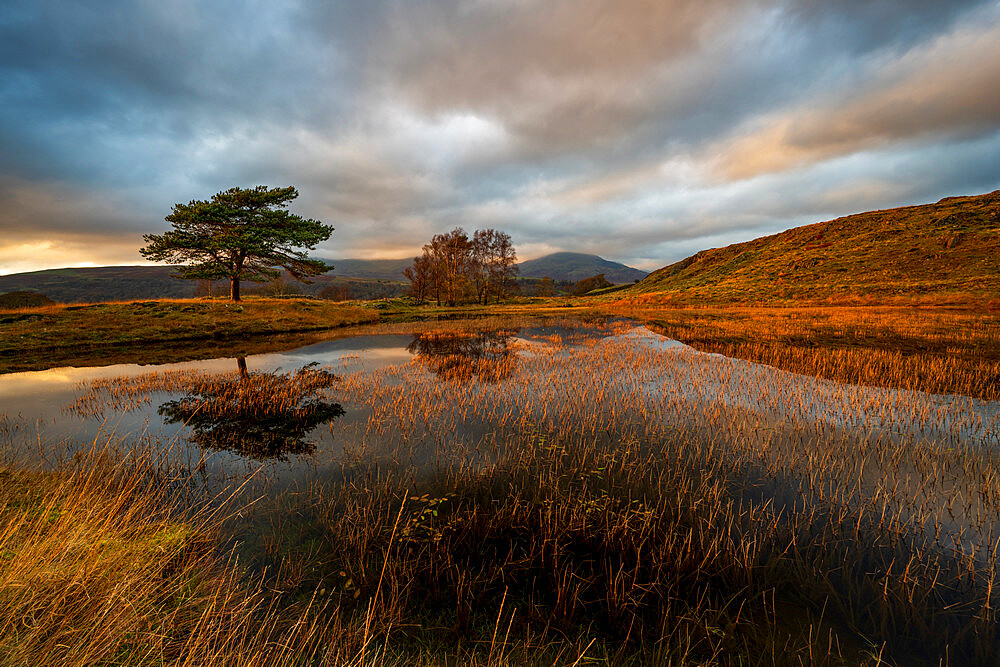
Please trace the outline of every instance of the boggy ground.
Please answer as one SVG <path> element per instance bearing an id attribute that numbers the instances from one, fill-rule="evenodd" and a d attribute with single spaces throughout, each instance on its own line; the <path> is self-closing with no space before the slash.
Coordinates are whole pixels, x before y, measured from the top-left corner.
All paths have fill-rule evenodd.
<path id="1" fill-rule="evenodd" d="M 0 609 L 0 651 L 13 662 L 193 664 L 677 664 L 947 664 L 990 665 L 1000 647 L 994 597 L 1000 489 L 996 420 L 983 422 L 963 408 L 932 411 L 917 394 L 845 394 L 835 421 L 816 419 L 811 385 L 790 374 L 766 375 L 739 362 L 658 347 L 629 334 L 630 324 L 611 324 L 618 336 L 600 343 L 585 335 L 589 325 L 567 321 L 545 341 L 528 344 L 502 336 L 526 322 L 510 317 L 492 322 L 446 322 L 424 327 L 430 345 L 409 364 L 379 371 L 349 372 L 319 390 L 368 418 L 328 426 L 342 444 L 332 473 L 279 493 L 254 477 L 223 511 L 175 508 L 178 489 L 192 488 L 182 469 L 83 461 L 40 500 L 7 505 L 1 524 L 0 601 L 15 600 Z M 142 553 L 144 558 L 90 561 L 80 557 L 63 569 L 46 566 L 71 536 L 94 553 Z M 287 400 L 281 381 L 230 376 L 229 381 L 259 383 L 252 400 Z M 62 497 L 85 492 L 107 500 L 64 504 L 93 511 L 52 515 Z M 120 392 L 138 398 L 158 385 L 156 379 L 124 383 Z M 154 525 L 177 537 L 161 551 L 148 545 Z M 953 424 L 964 421 L 982 435 L 975 446 Z M 736 387 L 754 401 L 732 401 L 726 387 Z M 117 580 L 150 582 L 136 590 L 112 585 Z M 151 554 L 186 554 L 178 566 Z M 848 427 L 871 415 L 882 415 L 867 428 Z M 157 511 L 129 511 L 140 497 Z M 190 377 L 192 387 L 227 379 Z M 224 497 L 245 482 L 239 479 L 223 485 Z M 930 365 L 930 383 L 949 368 Z M 89 535 L 75 521 L 98 526 Z M 232 547 L 240 560 L 220 558 Z M 99 538 L 115 525 L 114 539 Z"/>
<path id="2" fill-rule="evenodd" d="M 122 363 L 159 363 L 230 356 L 234 357 L 293 348 L 345 333 L 343 328 L 373 322 L 481 317 L 496 313 L 529 311 L 544 313 L 556 308 L 562 310 L 569 302 L 548 300 L 524 301 L 510 305 L 484 307 L 475 305 L 453 307 L 417 306 L 409 298 L 374 301 L 333 302 L 308 298 L 273 298 L 249 297 L 236 304 L 222 299 L 172 299 L 0 308 L 0 373 L 46 369 L 65 365 L 94 366 Z M 579 304 L 569 310 L 584 309 Z"/>
<path id="3" fill-rule="evenodd" d="M 303 340 L 302 334 L 379 320 L 378 310 L 312 299 L 265 299 L 261 298 L 232 303 L 226 301 L 189 299 L 58 305 L 0 310 L 0 372 L 34 370 L 63 365 L 103 365 L 122 362 L 150 363 L 227 355 L 238 356 L 269 349 L 282 349 Z"/>

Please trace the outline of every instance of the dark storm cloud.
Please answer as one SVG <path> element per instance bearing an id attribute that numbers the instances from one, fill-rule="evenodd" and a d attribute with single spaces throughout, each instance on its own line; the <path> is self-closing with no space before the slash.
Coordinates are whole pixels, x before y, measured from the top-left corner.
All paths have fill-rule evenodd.
<path id="1" fill-rule="evenodd" d="M 302 193 L 295 209 L 338 228 L 324 255 L 411 254 L 431 234 L 456 225 L 501 227 L 510 231 L 524 256 L 559 249 L 587 250 L 652 267 L 682 254 L 828 216 L 1000 186 L 1000 175 L 989 157 L 1000 130 L 1000 4 L 995 2 L 908 0 L 822 2 L 818 0 L 386 0 L 280 3 L 14 0 L 0 9 L 0 271 L 77 262 L 135 262 L 142 232 L 159 230 L 171 205 L 239 184 L 296 184 Z"/>
<path id="2" fill-rule="evenodd" d="M 169 2 L 127 3 L 108 1 L 80 3 L 34 2 L 7 4 L 0 17 L 0 60 L 4 68 L 2 123 L 17 132 L 6 132 L 1 165 L 30 177 L 63 177 L 75 180 L 114 181 L 155 178 L 162 160 L 182 162 L 189 144 L 229 130 L 231 126 L 276 119 L 296 123 L 322 109 L 329 113 L 335 100 L 314 84 L 336 73 L 336 59 L 321 42 L 299 50 L 272 3 L 243 3 L 236 12 L 229 3 Z"/>

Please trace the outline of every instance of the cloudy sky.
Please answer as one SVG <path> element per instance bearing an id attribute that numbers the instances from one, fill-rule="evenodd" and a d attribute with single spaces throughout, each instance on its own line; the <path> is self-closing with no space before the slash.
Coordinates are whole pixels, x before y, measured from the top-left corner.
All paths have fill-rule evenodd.
<path id="1" fill-rule="evenodd" d="M 337 230 L 317 255 L 329 257 L 410 257 L 432 234 L 454 228 L 496 227 L 511 233 L 522 259 L 557 250 L 582 250 L 651 270 L 692 253 L 842 214 L 1000 189 L 1000 1 L 955 0 L 261 0 L 6 0 L 0 7 L 0 273 L 75 265 L 138 264 L 142 233 L 162 231 L 171 206 L 237 185 L 295 185 L 302 193 L 292 210 L 333 224 Z"/>

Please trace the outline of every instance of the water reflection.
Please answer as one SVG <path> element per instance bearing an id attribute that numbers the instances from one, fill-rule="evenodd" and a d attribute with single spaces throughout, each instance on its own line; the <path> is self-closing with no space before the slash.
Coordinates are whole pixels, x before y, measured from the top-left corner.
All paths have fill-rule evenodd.
<path id="1" fill-rule="evenodd" d="M 337 376 L 312 364 L 292 374 L 248 373 L 245 358 L 237 359 L 239 375 L 210 380 L 201 384 L 181 398 L 164 402 L 157 411 L 167 422 L 185 424 L 190 430 L 187 439 L 194 444 L 206 449 L 230 451 L 256 460 L 278 459 L 283 460 L 289 455 L 311 454 L 317 445 L 307 437 L 319 425 L 342 416 L 345 412 L 340 404 L 323 400 L 322 391 L 338 381 Z"/>
<path id="2" fill-rule="evenodd" d="M 414 355 L 414 362 L 423 366 L 442 379 L 461 382 L 469 382 L 475 380 L 486 383 L 496 383 L 510 376 L 516 364 L 517 358 L 512 340 L 515 332 L 507 330 L 470 332 L 429 332 L 415 334 L 407 350 Z"/>

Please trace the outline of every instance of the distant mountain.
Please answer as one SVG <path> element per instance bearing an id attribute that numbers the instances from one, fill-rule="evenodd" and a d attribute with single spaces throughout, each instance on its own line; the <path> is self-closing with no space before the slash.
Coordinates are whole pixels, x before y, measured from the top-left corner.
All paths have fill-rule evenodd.
<path id="1" fill-rule="evenodd" d="M 341 277 L 376 279 L 399 281 L 405 280 L 402 271 L 413 264 L 413 258 L 399 259 L 331 259 L 317 258 L 328 263 L 333 264 L 335 268 L 329 275 Z"/>
<path id="2" fill-rule="evenodd" d="M 519 265 L 521 277 L 532 278 L 549 277 L 556 281 L 568 281 L 575 282 L 602 273 L 609 282 L 620 284 L 630 283 L 647 277 L 647 272 L 604 259 L 596 255 L 570 252 L 557 252 L 536 259 L 524 261 Z"/>
<path id="3" fill-rule="evenodd" d="M 169 266 L 116 266 L 54 269 L 0 276 L 0 294 L 25 290 L 41 293 L 58 302 L 71 303 L 120 300 L 164 298 L 187 298 L 204 294 L 208 284 L 171 277 L 177 268 Z M 379 298 L 404 294 L 408 284 L 402 274 L 403 269 L 412 264 L 412 259 L 391 260 L 334 259 L 324 260 L 334 265 L 334 271 L 314 278 L 310 286 L 288 281 L 293 289 L 317 296 L 325 287 L 334 287 L 351 298 Z M 623 283 L 644 277 L 646 273 L 596 256 L 576 253 L 555 253 L 521 263 L 521 275 L 530 278 L 549 277 L 557 281 L 576 281 L 602 272 L 612 282 Z M 216 295 L 225 294 L 228 288 L 222 280 L 211 284 L 211 292 Z M 251 283 L 244 288 L 248 292 L 272 289 L 267 285 L 255 285 Z"/>
<path id="4" fill-rule="evenodd" d="M 994 300 L 1000 297 L 1000 190 L 984 195 L 946 198 L 935 203 L 862 213 L 800 227 L 746 242 L 704 251 L 656 271 L 640 283 L 620 293 L 621 297 L 641 303 L 774 303 L 786 302 L 883 303 L 900 302 L 959 303 L 975 300 Z"/>
<path id="5" fill-rule="evenodd" d="M 520 277 L 533 278 L 549 277 L 556 281 L 568 281 L 575 282 L 602 273 L 613 283 L 631 283 L 646 276 L 647 272 L 632 268 L 622 264 L 605 260 L 596 255 L 568 252 L 557 252 L 535 259 L 519 263 Z M 324 259 L 336 267 L 330 275 L 375 279 L 404 280 L 402 271 L 413 263 L 412 258 L 396 260 Z"/>
<path id="6" fill-rule="evenodd" d="M 115 266 L 109 267 L 65 268 L 22 273 L 0 276 L 0 294 L 18 291 L 30 291 L 43 294 L 58 302 L 71 303 L 160 298 L 189 298 L 206 294 L 223 295 L 228 293 L 228 283 L 222 280 L 211 283 L 176 278 L 171 275 L 177 268 L 169 266 Z M 377 298 L 399 296 L 407 291 L 402 276 L 393 280 L 339 275 L 332 273 L 311 278 L 312 284 L 301 284 L 286 277 L 281 285 L 274 286 L 264 283 L 244 283 L 244 293 L 267 292 L 278 290 L 324 296 L 324 288 L 336 289 L 329 298 Z"/>

